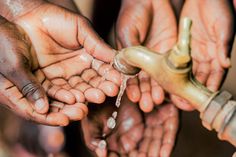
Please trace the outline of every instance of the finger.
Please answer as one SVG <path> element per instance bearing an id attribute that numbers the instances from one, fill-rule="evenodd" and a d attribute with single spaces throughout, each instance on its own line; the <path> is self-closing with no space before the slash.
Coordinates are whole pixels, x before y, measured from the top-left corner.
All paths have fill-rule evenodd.
<path id="1" fill-rule="evenodd" d="M 49 80 L 45 79 L 44 81 L 43 79 L 42 86 L 47 93 L 49 97 L 50 97 L 57 100 L 64 102 L 68 104 L 72 104 L 75 103 L 75 96 L 71 92 L 64 89 L 59 86 L 55 85 L 52 84 Z"/>
<path id="2" fill-rule="evenodd" d="M 70 120 L 77 121 L 83 119 L 88 113 L 88 109 L 86 105 L 82 103 L 77 103 L 73 105 L 69 105 L 61 103 L 62 102 L 53 101 L 50 105 L 54 107 L 57 107 L 58 109 L 57 113 L 58 112 L 65 114 L 68 118 L 69 117 Z"/>
<path id="3" fill-rule="evenodd" d="M 139 77 L 140 86 L 141 96 L 140 102 L 139 102 L 141 110 L 145 112 L 149 112 L 153 109 L 154 105 L 152 99 L 151 92 L 150 77 L 144 72 L 140 72 Z"/>
<path id="4" fill-rule="evenodd" d="M 116 153 L 112 152 L 110 152 L 108 156 L 109 157 L 119 157 Z"/>
<path id="5" fill-rule="evenodd" d="M 82 72 L 81 77 L 84 81 L 88 83 L 91 79 L 99 75 L 97 73 L 94 69 L 86 69 Z"/>
<path id="6" fill-rule="evenodd" d="M 149 92 L 144 92 L 146 93 L 142 93 L 142 94 L 139 104 L 141 110 L 146 113 L 151 112 L 153 110 L 154 106 L 151 95 Z"/>
<path id="7" fill-rule="evenodd" d="M 120 73 L 113 68 L 112 65 L 106 64 L 104 64 L 100 66 L 98 70 L 99 75 L 103 77 L 105 79 L 109 81 L 113 82 L 117 85 L 120 85 L 121 83 L 121 77 Z"/>
<path id="8" fill-rule="evenodd" d="M 0 97 L 2 93 L 4 97 L 3 98 L 7 98 L 5 102 L 3 103 L 10 106 L 14 112 L 21 116 L 25 118 L 33 121 L 39 123 L 47 125 L 58 126 L 64 126 L 68 125 L 69 122 L 68 117 L 63 114 L 59 113 L 53 114 L 55 113 L 41 114 L 40 114 L 34 111 L 31 106 L 29 102 L 24 98 L 22 94 L 16 86 L 15 86 L 9 81 L 1 75 L 0 76 Z M 1 96 L 1 101 L 5 99 L 2 98 Z"/>
<path id="9" fill-rule="evenodd" d="M 148 157 L 159 157 L 160 149 L 161 145 L 161 141 L 159 140 L 153 140 L 150 144 L 150 146 L 148 152 Z"/>
<path id="10" fill-rule="evenodd" d="M 84 94 L 80 91 L 79 90 L 71 89 L 70 92 L 73 93 L 76 99 L 76 102 L 80 102 L 81 103 L 85 102 L 85 98 Z"/>
<path id="11" fill-rule="evenodd" d="M 138 85 L 138 79 L 136 78 L 132 78 L 128 80 L 127 85 L 126 92 L 128 97 L 132 102 L 136 103 L 140 100 L 141 96 L 141 92 Z"/>
<path id="12" fill-rule="evenodd" d="M 195 76 L 196 76 L 196 78 L 200 83 L 205 84 L 209 75 L 209 74 L 211 70 L 210 71 L 210 67 L 209 63 L 203 63 L 205 62 L 201 63 L 200 63 L 197 68 Z"/>
<path id="13" fill-rule="evenodd" d="M 120 30 L 119 33 L 120 31 L 119 36 L 119 40 L 123 48 L 132 46 L 136 46 L 141 44 L 141 41 L 139 39 L 139 34 L 137 30 L 135 29 L 137 28 L 134 28 L 130 30 L 122 30 L 122 33 Z"/>
<path id="14" fill-rule="evenodd" d="M 81 77 L 77 76 L 72 76 L 71 79 L 70 77 L 68 82 L 72 88 L 73 87 L 74 87 L 78 84 L 84 81 L 83 80 Z"/>
<path id="15" fill-rule="evenodd" d="M 94 30 L 88 20 L 80 16 L 79 18 L 78 16 L 78 24 L 77 22 L 78 28 L 78 37 L 77 35 L 78 40 L 86 50 L 86 51 L 94 57 L 105 62 L 112 62 L 114 57 L 116 53 L 116 51 L 112 50 L 98 35 Z"/>
<path id="16" fill-rule="evenodd" d="M 122 49 L 122 45 L 120 40 L 116 37 L 116 47 L 118 50 Z"/>
<path id="17" fill-rule="evenodd" d="M 121 142 L 120 145 L 122 145 L 124 150 L 125 150 L 125 153 L 129 153 L 132 150 L 137 147 L 139 141 L 141 140 L 144 128 L 144 127 L 142 123 L 134 125 L 131 129 L 130 129 L 126 132 L 122 134 L 121 135 L 120 142 Z M 121 134 L 123 131 L 121 129 Z"/>
<path id="18" fill-rule="evenodd" d="M 120 141 L 119 139 L 120 144 L 122 147 L 124 151 L 125 152 L 121 152 L 127 154 L 128 153 L 135 148 L 137 143 L 130 138 L 128 134 L 123 134 L 122 136 L 121 134 Z"/>
<path id="19" fill-rule="evenodd" d="M 178 116 L 176 115 L 172 117 L 167 120 L 164 125 L 165 129 L 165 135 L 164 133 L 163 143 L 161 147 L 161 153 L 160 151 L 161 156 L 165 157 L 166 156 L 170 156 L 172 150 L 174 146 L 176 135 L 178 128 Z"/>
<path id="20" fill-rule="evenodd" d="M 138 151 L 136 150 L 134 150 L 129 153 L 129 157 L 137 157 L 138 155 Z"/>
<path id="21" fill-rule="evenodd" d="M 139 3 L 134 5 L 134 4 L 127 1 L 127 2 L 122 3 L 122 7 L 118 18 L 116 27 L 117 37 L 123 47 L 128 47 L 132 46 L 139 45 L 146 39 L 146 36 L 148 32 L 149 26 L 151 22 L 152 12 L 151 12 L 148 4 L 151 4 L 143 0 L 141 3 Z"/>
<path id="22" fill-rule="evenodd" d="M 77 85 L 75 85 L 74 89 L 81 91 L 84 95 L 86 100 L 89 102 L 100 104 L 104 102 L 106 97 L 105 98 L 105 94 L 99 89 L 91 87 L 90 85 L 84 82 L 82 82 L 78 83 Z"/>
<path id="23" fill-rule="evenodd" d="M 93 69 L 87 69 L 89 70 L 85 70 L 82 74 L 81 78 L 86 82 L 91 85 L 95 88 L 97 88 L 97 87 L 103 91 L 106 95 L 112 97 L 116 95 L 117 95 L 118 91 L 118 87 L 113 82 L 109 81 L 104 81 L 102 77 L 98 76 L 97 72 Z M 105 75 L 109 75 L 110 74 L 109 71 L 111 69 L 107 68 L 107 74 L 104 72 L 105 74 L 102 76 L 104 76 L 104 80 L 106 76 Z M 105 68 L 104 65 L 103 67 Z M 118 76 L 119 78 L 119 73 Z"/>
<path id="24" fill-rule="evenodd" d="M 147 157 L 146 153 L 140 152 L 139 153 L 137 157 Z"/>
<path id="25" fill-rule="evenodd" d="M 104 93 L 99 89 L 94 88 L 91 88 L 87 89 L 84 93 L 85 97 L 88 102 L 97 103 L 95 104 L 100 104 L 104 102 L 106 97 Z"/>
<path id="26" fill-rule="evenodd" d="M 17 114 L 25 118 L 28 118 L 28 113 L 34 112 L 33 111 L 33 109 L 29 102 L 24 97 L 17 87 L 8 80 L 1 74 L 0 75 L 0 100 L 1 104 L 6 105 L 7 105 L 7 107 Z"/>
<path id="27" fill-rule="evenodd" d="M 39 114 L 35 112 L 33 112 L 30 117 L 32 120 L 45 125 L 58 126 L 67 126 L 69 124 L 69 120 L 67 116 L 63 114 L 59 113 L 49 113 L 45 115 Z"/>
<path id="28" fill-rule="evenodd" d="M 215 60 L 212 62 L 210 74 L 208 79 L 207 82 L 207 86 L 210 90 L 215 91 L 217 91 L 219 88 L 223 79 L 224 73 L 224 69 L 220 66 L 216 60 Z"/>
<path id="29" fill-rule="evenodd" d="M 160 142 L 163 138 L 164 130 L 162 129 L 164 129 L 162 125 L 159 125 L 155 126 L 152 133 L 152 137 L 156 140 L 160 140 Z M 166 112 L 165 114 L 167 114 Z"/>
<path id="30" fill-rule="evenodd" d="M 33 110 L 30 104 L 23 96 L 19 90 L 11 82 L 6 79 L 1 75 L 0 76 L 0 85 L 1 93 L 7 98 L 5 102 L 10 107 L 12 107 L 12 110 L 19 115 L 25 118 L 33 121 L 39 123 L 47 125 L 58 126 L 64 126 L 68 125 L 69 122 L 68 117 L 63 114 L 59 113 L 55 113 L 41 114 L 38 113 Z"/>
<path id="31" fill-rule="evenodd" d="M 229 44 L 223 44 L 221 43 L 217 45 L 217 57 L 220 63 L 223 68 L 229 68 L 231 64 L 230 60 L 228 56 L 230 52 Z"/>
<path id="32" fill-rule="evenodd" d="M 139 152 L 142 153 L 147 154 L 149 150 L 150 144 L 152 140 L 152 138 L 145 137 L 141 142 L 139 148 Z"/>
<path id="33" fill-rule="evenodd" d="M 44 74 L 41 70 L 37 70 L 34 74 L 37 79 L 40 83 L 48 95 L 50 97 L 69 104 L 73 104 L 75 102 L 75 98 L 71 92 L 62 88 L 61 86 L 65 85 L 69 86 L 69 85 L 66 80 L 60 78 L 54 79 L 53 78 L 52 82 L 47 79 Z"/>
<path id="34" fill-rule="evenodd" d="M 141 43 L 138 29 L 136 28 L 138 27 L 121 27 L 121 22 L 118 21 L 117 30 L 116 28 L 117 36 L 117 43 L 121 46 L 119 47 L 124 47 L 122 48 L 133 46 L 140 45 Z M 120 16 L 122 16 L 121 14 Z"/>
<path id="35" fill-rule="evenodd" d="M 163 89 L 159 86 L 155 80 L 151 79 L 151 84 L 152 90 L 151 88 L 152 99 L 155 104 L 158 105 L 162 104 L 163 100 L 164 102 L 164 97 L 165 97 Z"/>
<path id="36" fill-rule="evenodd" d="M 135 125 L 132 129 L 127 132 L 127 136 L 129 136 L 129 138 L 135 142 L 136 142 L 137 145 L 140 140 L 141 140 L 143 132 L 144 132 L 144 126 L 141 122 L 140 124 Z"/>
<path id="37" fill-rule="evenodd" d="M 230 44 L 234 37 L 234 27 L 233 29 L 234 23 L 234 18 L 230 8 L 227 8 L 228 12 L 226 14 L 228 15 L 224 16 L 227 18 L 222 18 L 215 23 L 214 31 L 216 32 L 217 42 L 217 54 L 219 62 L 222 67 L 227 68 L 230 66 L 230 61 L 228 57 L 232 45 Z M 225 6 L 227 7 L 231 6 L 229 5 Z M 223 24 L 224 26 L 221 25 Z M 219 31 L 220 30 L 222 31 Z"/>
<path id="38" fill-rule="evenodd" d="M 176 106 L 182 110 L 189 111 L 193 111 L 195 108 L 193 106 L 183 99 L 175 95 L 170 95 L 172 101 Z"/>
<path id="39" fill-rule="evenodd" d="M 96 153 L 98 157 L 107 157 L 107 146 L 105 141 L 103 140 L 101 140 L 98 144 L 97 148 L 95 149 L 95 153 Z"/>
<path id="40" fill-rule="evenodd" d="M 100 89 L 108 96 L 111 97 L 113 97 L 117 95 L 119 90 L 118 86 L 117 86 L 113 83 L 109 81 L 102 81 L 98 87 Z"/>
<path id="41" fill-rule="evenodd" d="M 41 113 L 45 113 L 47 112 L 49 107 L 48 100 L 46 94 L 44 90 L 40 84 L 30 71 L 26 68 L 18 68 L 11 70 L 10 70 L 6 68 L 3 73 L 11 82 L 17 86 L 17 87 L 21 92 L 29 101 L 36 112 Z"/>

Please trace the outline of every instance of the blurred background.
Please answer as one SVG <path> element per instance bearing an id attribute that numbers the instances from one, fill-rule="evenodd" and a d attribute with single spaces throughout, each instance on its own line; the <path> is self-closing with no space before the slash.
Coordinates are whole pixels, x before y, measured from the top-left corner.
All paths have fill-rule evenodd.
<path id="1" fill-rule="evenodd" d="M 43 157 L 47 156 L 52 157 L 90 157 L 89 153 L 83 143 L 82 136 L 79 130 L 80 124 L 79 122 L 73 122 L 66 128 L 37 125 L 22 119 L 12 114 L 6 109 L 0 106 L 0 157 Z M 180 125 L 175 147 L 171 157 L 231 157 L 236 150 L 233 146 L 223 141 L 219 141 L 215 132 L 211 132 L 202 127 L 198 112 L 180 112 Z M 79 9 L 81 13 L 91 20 L 96 31 L 108 42 L 114 45 L 113 39 L 114 37 L 114 33 L 113 26 L 117 17 L 120 5 L 120 0 L 75 0 L 74 3 Z M 236 99 L 236 42 L 234 39 L 234 44 L 231 55 L 232 66 L 229 70 L 222 88 L 231 92 Z M 56 0 L 58 4 L 67 5 L 68 0 Z M 75 11 L 76 11 L 75 6 L 68 6 Z M 179 0 L 173 0 L 173 4 L 179 2 Z M 177 5 L 176 10 L 179 9 Z M 178 17 L 178 12 L 176 12 L 176 13 Z"/>

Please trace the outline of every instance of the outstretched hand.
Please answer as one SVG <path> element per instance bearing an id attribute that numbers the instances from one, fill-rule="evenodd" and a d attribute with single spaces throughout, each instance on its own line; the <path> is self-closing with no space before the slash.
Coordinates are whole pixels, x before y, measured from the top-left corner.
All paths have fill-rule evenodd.
<path id="1" fill-rule="evenodd" d="M 90 24 L 84 17 L 71 12 L 65 9 L 46 2 L 41 2 L 37 7 L 31 8 L 25 8 L 24 13 L 19 16 L 14 16 L 13 21 L 20 26 L 21 26 L 28 36 L 27 41 L 23 39 L 24 48 L 21 44 L 10 43 L 10 47 L 6 44 L 2 44 L 5 48 L 6 52 L 3 61 L 9 60 L 10 66 L 2 66 L 3 76 L 12 77 L 7 81 L 8 85 L 3 90 L 9 90 L 11 86 L 17 86 L 18 94 L 25 96 L 33 103 L 40 98 L 40 104 L 35 106 L 40 107 L 41 112 L 35 107 L 30 113 L 35 114 L 39 111 L 38 120 L 36 117 L 30 118 L 38 122 L 50 125 L 61 125 L 59 118 L 55 123 L 46 121 L 39 117 L 48 117 L 44 113 L 48 113 L 48 109 L 53 112 L 61 113 L 69 120 L 79 120 L 87 115 L 87 110 L 86 102 L 101 103 L 104 101 L 106 96 L 115 96 L 118 92 L 118 88 L 120 84 L 120 75 L 110 64 L 116 52 L 114 51 L 95 33 Z M 12 53 L 18 58 L 16 59 L 6 54 L 12 46 L 22 53 L 24 57 L 18 56 L 17 51 Z M 50 97 L 49 103 L 46 94 Z M 32 43 L 26 43 L 30 39 Z M 15 98 L 12 93 L 11 99 Z M 22 38 L 26 38 L 26 35 L 24 34 Z M 18 41 L 19 36 L 16 36 L 17 40 Z M 1 83 L 6 84 L 3 80 Z M 16 105 L 17 101 L 12 104 Z M 34 93 L 38 93 L 35 97 Z M 50 102 L 50 109 L 48 105 Z M 6 98 L 3 102 L 7 101 Z"/>
<path id="2" fill-rule="evenodd" d="M 222 83 L 226 69 L 230 67 L 230 62 L 229 55 L 232 45 L 231 41 L 232 41 L 234 34 L 234 20 L 232 11 L 230 5 L 230 1 L 219 1 L 209 0 L 201 1 L 189 0 L 185 2 L 181 15 L 181 18 L 187 17 L 191 19 L 193 23 L 191 29 L 191 54 L 193 62 L 193 73 L 198 81 L 205 85 L 212 91 L 217 91 Z M 178 107 L 187 110 L 191 109 L 190 105 L 185 101 L 176 97 L 177 96 L 172 96 L 172 99 Z"/>
<path id="3" fill-rule="evenodd" d="M 130 46 L 141 45 L 146 46 L 154 51 L 163 53 L 172 48 L 176 41 L 177 35 L 177 30 L 176 21 L 173 10 L 169 1 L 144 0 L 123 0 L 116 27 L 117 27 L 117 36 L 116 40 L 118 48 L 122 48 Z M 154 105 L 158 105 L 162 103 L 164 99 L 164 91 L 155 81 L 149 77 L 149 75 L 142 71 L 137 78 L 131 79 L 128 81 L 127 92 L 128 98 L 133 102 L 139 102 L 140 108 L 145 112 L 149 112 L 153 109 Z"/>
<path id="4" fill-rule="evenodd" d="M 163 156 L 170 156 L 172 150 L 174 146 L 176 134 L 178 129 L 178 111 L 176 107 L 172 104 L 166 104 L 162 105 L 155 109 L 150 113 L 144 114 L 144 117 L 136 105 L 132 103 L 125 97 L 124 97 L 118 112 L 118 116 L 116 128 L 111 132 L 107 127 L 106 123 L 108 118 L 112 113 L 115 109 L 111 102 L 109 102 L 103 106 L 95 106 L 94 113 L 90 113 L 87 118 L 82 120 L 82 128 L 85 142 L 88 147 L 91 151 L 95 152 L 96 156 L 103 157 L 109 156 L 110 157 L 116 157 L 120 156 L 135 157 L 140 155 L 154 157 Z M 99 141 L 104 140 L 108 143 L 103 149 L 99 148 Z M 103 136 L 105 133 L 107 136 Z"/>
<path id="5" fill-rule="evenodd" d="M 34 50 L 29 39 L 22 29 L 2 18 L 0 20 L 0 47 L 1 51 L 0 56 L 0 61 L 2 65 L 0 67 L 0 103 L 4 105 L 12 110 L 17 114 L 23 117 L 40 123 L 52 125 L 67 125 L 69 121 L 68 117 L 65 114 L 52 112 L 48 112 L 49 106 L 48 100 L 45 92 L 41 85 L 35 76 L 32 72 L 37 62 L 36 58 L 34 56 Z"/>

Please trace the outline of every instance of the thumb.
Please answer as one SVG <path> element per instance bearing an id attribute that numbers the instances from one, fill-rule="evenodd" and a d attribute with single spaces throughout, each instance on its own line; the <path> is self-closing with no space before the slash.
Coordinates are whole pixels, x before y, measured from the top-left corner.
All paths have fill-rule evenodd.
<path id="1" fill-rule="evenodd" d="M 218 44 L 217 47 L 218 47 L 217 50 L 218 51 L 217 54 L 218 59 L 221 66 L 225 68 L 229 68 L 231 64 L 230 61 L 229 57 L 228 57 L 230 49 L 228 48 L 229 46 L 225 44 Z"/>
<path id="2" fill-rule="evenodd" d="M 48 99 L 44 90 L 32 73 L 27 69 L 25 68 L 15 68 L 15 69 L 11 71 L 7 71 L 5 76 L 15 85 L 16 85 L 19 90 L 21 91 L 22 95 L 26 97 L 27 99 L 32 105 L 35 111 L 42 114 L 47 112 L 49 107 Z"/>
<path id="3" fill-rule="evenodd" d="M 234 19 L 232 16 L 232 14 L 227 14 L 227 16 L 223 16 L 223 17 L 223 18 L 217 21 L 214 27 L 214 30 L 216 34 L 217 53 L 218 60 L 220 64 L 223 68 L 229 68 L 230 66 L 230 62 L 229 55 L 233 44 L 234 34 Z M 227 17 L 228 18 L 224 18 L 224 17 Z"/>
<path id="4" fill-rule="evenodd" d="M 79 16 L 78 19 L 78 35 L 77 37 L 80 44 L 84 47 L 86 51 L 94 57 L 102 61 L 107 62 L 112 62 L 115 55 L 116 55 L 116 51 L 113 50 L 109 45 L 105 43 L 101 37 L 95 32 L 90 23 L 88 20 L 81 16 Z"/>

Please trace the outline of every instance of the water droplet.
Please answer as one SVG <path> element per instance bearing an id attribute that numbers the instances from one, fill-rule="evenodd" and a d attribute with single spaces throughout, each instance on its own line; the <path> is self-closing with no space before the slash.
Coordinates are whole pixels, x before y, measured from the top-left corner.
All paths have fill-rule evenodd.
<path id="1" fill-rule="evenodd" d="M 101 149 L 105 149 L 107 145 L 106 141 L 105 140 L 101 140 L 98 144 L 98 148 Z"/>
<path id="2" fill-rule="evenodd" d="M 110 129 L 114 129 L 116 125 L 116 122 L 114 118 L 113 117 L 109 117 L 109 119 L 107 121 L 107 127 Z"/>

